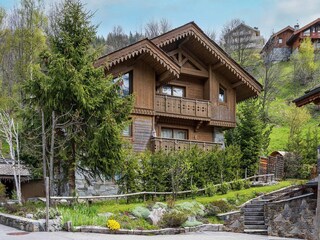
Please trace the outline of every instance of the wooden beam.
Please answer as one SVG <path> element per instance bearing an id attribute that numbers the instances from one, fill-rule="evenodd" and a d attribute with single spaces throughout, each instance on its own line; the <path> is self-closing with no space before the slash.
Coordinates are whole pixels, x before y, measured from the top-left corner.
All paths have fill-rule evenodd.
<path id="1" fill-rule="evenodd" d="M 220 62 L 212 66 L 212 70 L 216 70 L 224 65 L 222 62 Z"/>
<path id="2" fill-rule="evenodd" d="M 204 77 L 208 78 L 209 76 L 209 74 L 207 70 L 206 72 L 202 71 L 193 69 L 182 67 L 181 69 L 181 73 L 184 74 L 186 74 L 199 77 Z"/>
<path id="3" fill-rule="evenodd" d="M 235 88 L 244 84 L 244 82 L 240 81 L 237 82 L 231 85 L 232 88 Z"/>

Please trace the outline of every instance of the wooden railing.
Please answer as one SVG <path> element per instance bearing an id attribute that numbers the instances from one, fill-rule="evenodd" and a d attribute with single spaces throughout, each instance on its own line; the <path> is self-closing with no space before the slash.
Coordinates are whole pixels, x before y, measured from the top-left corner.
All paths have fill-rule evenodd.
<path id="1" fill-rule="evenodd" d="M 189 149 L 195 146 L 197 146 L 201 149 L 205 150 L 206 151 L 212 150 L 212 149 L 221 147 L 222 145 L 221 143 L 209 142 L 200 141 L 188 140 L 177 139 L 163 138 L 155 137 L 151 139 L 152 149 L 154 151 L 161 151 L 159 150 L 168 151 L 173 151 L 184 150 Z"/>
<path id="2" fill-rule="evenodd" d="M 185 98 L 157 94 L 155 98 L 155 111 L 159 113 L 164 113 L 180 115 L 189 116 L 200 118 L 209 118 L 209 120 L 211 116 L 210 109 L 210 102 L 205 100 L 201 100 Z"/>

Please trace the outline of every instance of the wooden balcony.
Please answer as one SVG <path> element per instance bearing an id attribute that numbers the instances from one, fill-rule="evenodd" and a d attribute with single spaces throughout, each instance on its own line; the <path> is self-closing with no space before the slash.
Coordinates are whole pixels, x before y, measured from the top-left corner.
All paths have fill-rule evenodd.
<path id="1" fill-rule="evenodd" d="M 198 148 L 208 151 L 213 150 L 213 149 L 222 147 L 222 144 L 220 143 L 209 142 L 199 141 L 190 140 L 174 139 L 166 138 L 154 137 L 151 139 L 151 143 L 152 151 L 161 151 L 159 150 L 166 151 L 176 151 L 189 149 L 195 146 L 198 146 Z"/>
<path id="2" fill-rule="evenodd" d="M 157 94 L 155 97 L 155 109 L 156 113 L 161 114 L 171 114 L 177 117 L 182 116 L 188 117 L 192 119 L 207 119 L 209 122 L 211 115 L 210 106 L 210 102 L 205 100 L 201 100 L 185 98 Z"/>

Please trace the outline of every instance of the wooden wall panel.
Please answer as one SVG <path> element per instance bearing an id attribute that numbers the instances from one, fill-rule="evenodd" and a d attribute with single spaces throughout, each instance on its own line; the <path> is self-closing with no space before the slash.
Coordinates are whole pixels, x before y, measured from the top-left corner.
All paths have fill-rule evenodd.
<path id="1" fill-rule="evenodd" d="M 152 134 L 153 126 L 153 117 L 143 116 L 133 116 L 132 118 L 133 130 L 132 135 L 133 135 L 132 139 L 132 143 L 134 151 L 143 151 L 149 148 L 150 146 L 150 139 Z"/>
<path id="2" fill-rule="evenodd" d="M 150 109 L 154 109 L 154 105 L 155 85 L 155 73 L 153 69 L 147 64 L 142 61 L 140 61 L 134 65 L 133 78 L 133 90 L 135 97 L 135 107 L 142 108 Z"/>
<path id="3" fill-rule="evenodd" d="M 193 78 L 189 76 L 185 76 L 183 75 L 178 79 L 175 80 L 169 83 L 172 85 L 175 85 L 182 86 L 186 87 L 186 96 L 187 98 L 200 99 L 205 99 L 204 96 L 204 81 L 201 79 L 197 78 Z"/>

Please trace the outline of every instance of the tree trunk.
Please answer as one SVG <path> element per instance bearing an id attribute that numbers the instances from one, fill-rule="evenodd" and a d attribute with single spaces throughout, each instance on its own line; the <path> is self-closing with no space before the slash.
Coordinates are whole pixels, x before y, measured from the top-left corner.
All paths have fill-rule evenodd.
<path id="1" fill-rule="evenodd" d="M 55 111 L 52 111 L 52 125 L 51 138 L 50 155 L 49 171 L 50 183 L 50 195 L 52 196 L 54 192 L 53 190 L 54 186 L 54 167 L 53 163 L 54 159 L 54 151 L 55 133 Z"/>
<path id="2" fill-rule="evenodd" d="M 47 171 L 46 164 L 46 144 L 45 127 L 44 114 L 43 109 L 41 109 L 41 113 L 42 129 L 42 154 L 43 170 L 43 176 L 44 182 L 46 177 L 47 176 L 46 171 Z"/>
<path id="3" fill-rule="evenodd" d="M 70 159 L 69 168 L 69 194 L 70 196 L 74 194 L 75 194 L 75 177 L 76 159 L 76 144 L 74 139 L 71 140 L 72 144 L 72 155 Z"/>

